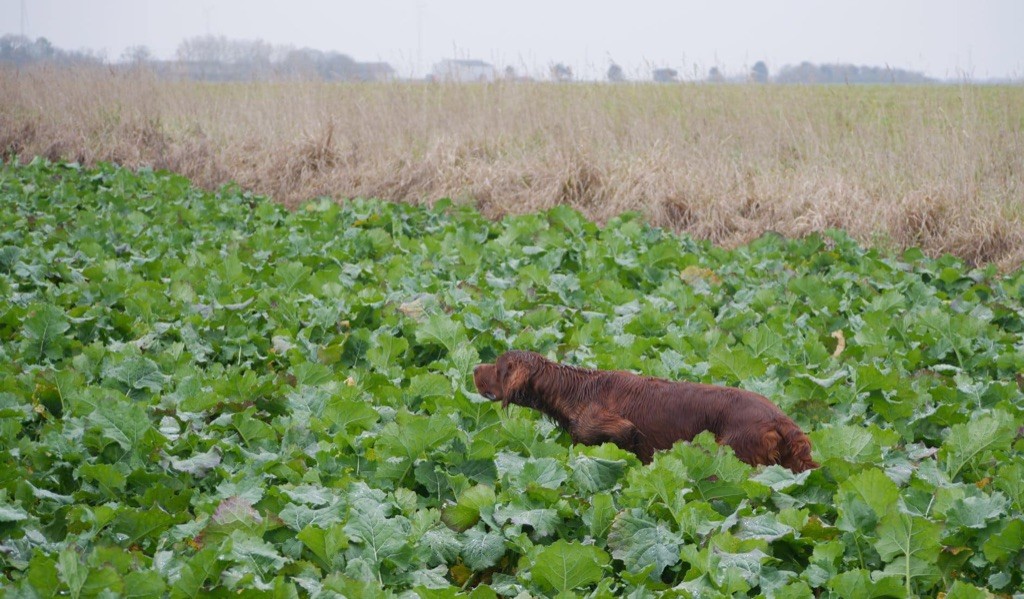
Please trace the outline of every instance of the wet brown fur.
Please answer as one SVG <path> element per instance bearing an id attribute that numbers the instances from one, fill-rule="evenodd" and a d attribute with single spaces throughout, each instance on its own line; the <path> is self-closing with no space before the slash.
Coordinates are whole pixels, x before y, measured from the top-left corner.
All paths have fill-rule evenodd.
<path id="1" fill-rule="evenodd" d="M 593 445 L 609 441 L 636 454 L 643 463 L 650 463 L 654 451 L 668 448 L 678 440 L 690 440 L 702 431 L 711 431 L 720 443 L 730 445 L 740 459 L 752 465 L 780 464 L 796 472 L 819 467 L 811 458 L 811 443 L 801 429 L 775 405 L 763 396 L 741 389 L 645 377 L 622 371 L 589 370 L 551 362 L 539 354 L 525 351 L 508 351 L 493 364 L 481 364 L 474 369 L 474 380 L 479 392 L 504 405 L 514 404 L 538 410 L 556 420 L 560 426 L 569 432 L 574 442 Z"/>

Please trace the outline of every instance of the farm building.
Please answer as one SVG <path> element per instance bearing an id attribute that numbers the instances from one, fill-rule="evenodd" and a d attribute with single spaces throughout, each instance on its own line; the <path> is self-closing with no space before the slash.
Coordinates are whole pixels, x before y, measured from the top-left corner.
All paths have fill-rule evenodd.
<path id="1" fill-rule="evenodd" d="M 431 76 L 434 80 L 460 82 L 494 81 L 496 77 L 496 70 L 494 66 L 483 61 L 470 59 L 445 59 L 435 64 L 432 69 Z"/>
<path id="2" fill-rule="evenodd" d="M 666 68 L 653 69 L 652 76 L 653 81 L 660 83 L 673 83 L 678 81 L 678 72 L 674 69 Z"/>

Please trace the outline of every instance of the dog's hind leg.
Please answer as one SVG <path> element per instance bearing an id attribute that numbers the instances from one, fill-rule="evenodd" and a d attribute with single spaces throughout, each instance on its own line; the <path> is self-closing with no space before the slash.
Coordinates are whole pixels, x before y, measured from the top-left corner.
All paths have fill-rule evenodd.
<path id="1" fill-rule="evenodd" d="M 642 434 L 632 422 L 613 413 L 599 409 L 589 409 L 580 414 L 571 425 L 569 431 L 574 442 L 589 445 L 598 445 L 605 442 L 613 442 L 619 447 L 637 454 L 641 461 L 646 463 L 651 460 L 650 451 L 643 452 Z"/>

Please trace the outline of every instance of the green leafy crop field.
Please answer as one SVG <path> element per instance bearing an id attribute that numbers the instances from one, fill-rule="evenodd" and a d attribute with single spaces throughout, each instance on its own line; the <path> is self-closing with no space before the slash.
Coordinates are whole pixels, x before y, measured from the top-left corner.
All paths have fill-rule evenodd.
<path id="1" fill-rule="evenodd" d="M 566 207 L 489 222 L 473 210 L 442 202 L 432 209 L 373 201 L 311 202 L 293 212 L 233 187 L 211 195 L 172 174 L 36 162 L 0 168 L 0 594 L 15 597 L 165 596 L 324 597 L 666 596 L 865 597 L 1013 595 L 1024 585 L 1024 378 L 1024 273 L 967 268 L 957 259 L 885 254 L 862 248 L 839 232 L 794 241 L 770 235 L 730 251 L 657 230 L 626 214 L 601 229 Z M 647 467 L 614 446 L 576 447 L 550 421 L 515 406 L 506 413 L 472 391 L 471 368 L 511 348 L 532 349 L 569 363 L 745 387 L 770 397 L 810 432 L 820 469 L 796 475 L 778 467 L 751 469 L 706 435 L 662 453 Z"/>

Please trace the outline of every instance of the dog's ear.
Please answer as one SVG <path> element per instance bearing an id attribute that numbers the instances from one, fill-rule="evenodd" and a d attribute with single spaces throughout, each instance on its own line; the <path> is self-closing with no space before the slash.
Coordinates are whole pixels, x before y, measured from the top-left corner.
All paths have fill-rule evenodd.
<path id="1" fill-rule="evenodd" d="M 528 365 L 516 357 L 502 356 L 497 362 L 497 378 L 502 393 L 503 407 L 507 407 L 509 403 L 520 403 L 516 400 L 525 392 L 530 378 L 531 371 Z"/>

